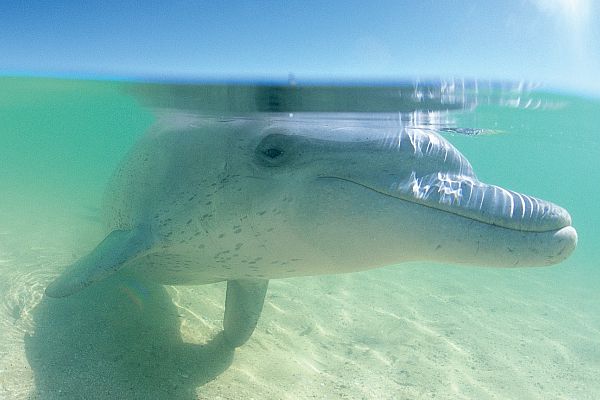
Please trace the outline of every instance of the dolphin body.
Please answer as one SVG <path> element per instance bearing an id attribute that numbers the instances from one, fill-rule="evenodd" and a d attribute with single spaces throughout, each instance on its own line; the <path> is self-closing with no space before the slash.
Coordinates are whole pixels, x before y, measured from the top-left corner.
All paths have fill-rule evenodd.
<path id="1" fill-rule="evenodd" d="M 376 118 L 325 118 L 309 114 L 287 115 L 275 114 L 229 119 L 205 118 L 184 113 L 167 112 L 136 145 L 116 171 L 107 190 L 104 212 L 109 234 L 93 251 L 72 265 L 45 290 L 49 297 L 66 297 L 116 272 L 167 285 L 198 284 L 228 281 L 223 335 L 230 347 L 238 347 L 250 337 L 260 316 L 269 279 L 359 271 L 415 260 L 500 267 L 551 265 L 566 259 L 576 246 L 577 235 L 567 211 L 549 202 L 479 181 L 466 157 L 434 130 L 403 126 L 396 121 Z"/>

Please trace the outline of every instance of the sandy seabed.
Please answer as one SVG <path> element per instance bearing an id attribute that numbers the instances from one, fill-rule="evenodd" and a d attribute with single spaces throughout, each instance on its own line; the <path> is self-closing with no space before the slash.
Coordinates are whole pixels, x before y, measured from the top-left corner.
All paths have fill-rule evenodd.
<path id="1" fill-rule="evenodd" d="M 69 264 L 89 250 L 102 236 L 97 223 L 83 213 L 68 214 L 62 207 L 19 216 L 10 210 L 0 216 L 0 383 L 0 399 L 474 399 L 600 399 L 600 310 L 599 288 L 576 279 L 576 267 L 502 270 L 417 264 L 409 264 L 354 274 L 271 281 L 261 321 L 249 342 L 234 352 L 224 348 L 220 334 L 225 297 L 224 284 L 189 287 L 144 286 L 117 276 L 66 299 L 50 299 L 43 296 L 45 285 Z"/>

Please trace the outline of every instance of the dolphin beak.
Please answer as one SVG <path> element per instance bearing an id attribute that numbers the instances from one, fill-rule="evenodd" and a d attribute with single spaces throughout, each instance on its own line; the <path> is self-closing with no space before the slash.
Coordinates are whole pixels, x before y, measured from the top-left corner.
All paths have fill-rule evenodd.
<path id="1" fill-rule="evenodd" d="M 470 260 L 461 255 L 466 263 L 501 266 L 548 265 L 557 263 L 567 258 L 576 248 L 578 238 L 576 230 L 571 226 L 571 217 L 565 209 L 547 201 L 481 182 L 471 176 L 451 175 L 439 173 L 418 178 L 414 176 L 403 184 L 392 186 L 389 195 L 479 222 L 469 228 L 470 242 L 476 242 L 483 250 Z"/>
<path id="2" fill-rule="evenodd" d="M 439 173 L 418 178 L 413 173 L 409 179 L 402 182 L 376 186 L 351 179 L 329 176 L 321 178 L 348 182 L 387 196 L 438 211 L 433 213 L 420 213 L 421 217 L 428 216 L 421 221 L 424 225 L 435 227 L 431 241 L 445 241 L 444 252 L 422 252 L 429 255 L 424 259 L 479 265 L 505 267 L 550 265 L 563 261 L 575 250 L 578 238 L 576 230 L 571 226 L 571 217 L 566 210 L 550 202 L 478 181 L 474 176 L 451 175 Z"/>

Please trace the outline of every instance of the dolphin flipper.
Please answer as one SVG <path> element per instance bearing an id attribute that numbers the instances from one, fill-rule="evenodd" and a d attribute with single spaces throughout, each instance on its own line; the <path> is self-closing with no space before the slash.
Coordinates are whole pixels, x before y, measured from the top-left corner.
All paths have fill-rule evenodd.
<path id="1" fill-rule="evenodd" d="M 227 280 L 227 287 L 224 318 L 224 336 L 227 344 L 234 348 L 242 345 L 250 338 L 256 326 L 262 310 L 268 285 L 268 280 L 264 279 L 242 279 L 238 280 Z"/>
<path id="2" fill-rule="evenodd" d="M 85 288 L 93 283 L 106 278 L 121 269 L 124 264 L 152 246 L 150 230 L 145 227 L 139 227 L 131 230 L 116 230 L 112 232 L 90 253 L 77 261 L 47 287 L 45 291 L 47 296 L 55 298 L 67 297 Z"/>

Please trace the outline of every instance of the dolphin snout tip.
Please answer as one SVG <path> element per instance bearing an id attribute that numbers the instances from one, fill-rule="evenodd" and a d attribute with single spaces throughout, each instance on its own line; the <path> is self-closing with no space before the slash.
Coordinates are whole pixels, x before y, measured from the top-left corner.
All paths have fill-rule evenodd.
<path id="1" fill-rule="evenodd" d="M 556 263 L 561 261 L 565 259 L 570 256 L 577 246 L 578 238 L 577 232 L 575 228 L 571 226 L 566 226 L 556 231 L 553 236 L 555 240 L 558 245 L 555 247 L 559 250 L 555 254 L 551 262 L 552 263 Z"/>
<path id="2" fill-rule="evenodd" d="M 552 203 L 548 203 L 553 211 L 549 213 L 549 221 L 546 223 L 554 224 L 556 230 L 560 230 L 561 228 L 570 227 L 575 231 L 575 236 L 577 235 L 575 230 L 572 227 L 572 218 L 570 214 L 566 209 Z"/>

